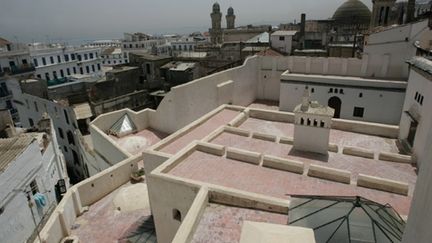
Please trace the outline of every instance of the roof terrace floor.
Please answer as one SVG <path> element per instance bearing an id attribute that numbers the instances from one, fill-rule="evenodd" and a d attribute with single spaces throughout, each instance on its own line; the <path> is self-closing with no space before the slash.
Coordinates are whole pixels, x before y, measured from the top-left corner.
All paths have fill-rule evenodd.
<path id="1" fill-rule="evenodd" d="M 219 204 L 210 203 L 206 208 L 195 231 L 191 242 L 195 243 L 214 242 L 239 242 L 244 221 L 248 221 L 263 222 L 277 224 L 282 224 L 286 225 L 288 222 L 288 215 L 273 213 L 259 210 L 227 206 Z"/>
<path id="2" fill-rule="evenodd" d="M 253 108 L 258 109 L 269 110 L 278 111 L 279 109 L 279 103 L 278 101 L 264 100 L 255 100 L 253 103 L 248 106 L 248 108 Z"/>
<path id="3" fill-rule="evenodd" d="M 399 153 L 399 150 L 396 144 L 397 139 L 393 139 L 376 136 L 368 135 L 357 133 L 349 132 L 333 129 L 331 129 L 330 134 L 330 143 L 336 144 L 340 147 L 349 146 L 354 146 L 371 150 L 375 152 L 386 152 Z M 254 118 L 248 118 L 245 122 L 240 125 L 239 128 L 255 132 L 270 134 L 278 136 L 293 137 L 294 133 L 294 124 L 290 123 L 282 122 L 271 121 Z"/>
<path id="4" fill-rule="evenodd" d="M 206 121 L 185 134 L 176 138 L 170 143 L 158 150 L 170 154 L 174 154 L 189 144 L 194 140 L 199 140 L 203 138 L 212 132 L 219 127 L 223 125 L 227 124 L 237 116 L 241 112 L 228 109 L 223 109 L 223 110 L 214 115 Z"/>
<path id="5" fill-rule="evenodd" d="M 89 206 L 89 210 L 77 218 L 72 228 L 72 234 L 78 237 L 81 242 L 150 242 L 156 242 L 155 229 L 148 202 L 147 187 L 146 183 L 138 183 L 134 184 L 128 183 L 115 190 L 97 202 Z"/>
<path id="6" fill-rule="evenodd" d="M 136 133 L 125 136 L 119 138 L 113 135 L 110 135 L 111 138 L 115 140 L 118 145 L 125 150 L 133 155 L 139 154 L 151 146 L 155 144 L 163 139 L 168 136 L 168 134 L 152 129 L 145 129 Z"/>
<path id="7" fill-rule="evenodd" d="M 259 166 L 206 153 L 195 151 L 181 162 L 168 173 L 172 175 L 203 182 L 227 187 L 284 199 L 289 199 L 290 195 L 347 196 L 360 196 L 383 204 L 388 203 L 392 205 L 400 214 L 404 215 L 408 214 L 416 176 L 413 170 L 404 166 L 390 163 L 384 163 L 373 160 L 359 159 L 352 157 L 346 158 L 342 156 L 334 154 L 330 156 L 329 162 L 322 162 L 304 157 L 297 156 L 294 158 L 311 163 L 318 163 L 337 168 L 346 169 L 355 172 L 367 171 L 369 175 L 380 175 L 385 178 L 402 180 L 408 182 L 410 186 L 410 195 L 406 196 L 375 190 L 359 187 L 353 184 L 344 184 L 278 170 L 266 168 Z M 270 143 L 264 147 L 260 147 L 260 143 L 253 143 L 249 147 L 249 151 L 258 151 L 267 150 L 266 154 L 278 155 L 276 152 L 287 155 L 290 151 L 288 146 L 280 146 Z M 242 144 L 238 147 L 243 147 L 246 141 L 241 141 L 239 137 L 235 138 L 231 136 L 230 143 L 235 143 Z"/>

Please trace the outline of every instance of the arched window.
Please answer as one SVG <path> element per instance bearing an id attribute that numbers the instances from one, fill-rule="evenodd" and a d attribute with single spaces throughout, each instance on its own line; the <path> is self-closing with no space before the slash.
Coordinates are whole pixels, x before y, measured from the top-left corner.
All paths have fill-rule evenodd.
<path id="1" fill-rule="evenodd" d="M 71 144 L 75 145 L 74 137 L 72 132 L 69 130 L 67 133 L 67 135 L 68 143 Z"/>
<path id="2" fill-rule="evenodd" d="M 303 125 L 304 125 L 304 118 L 301 118 L 300 120 L 300 124 Z"/>

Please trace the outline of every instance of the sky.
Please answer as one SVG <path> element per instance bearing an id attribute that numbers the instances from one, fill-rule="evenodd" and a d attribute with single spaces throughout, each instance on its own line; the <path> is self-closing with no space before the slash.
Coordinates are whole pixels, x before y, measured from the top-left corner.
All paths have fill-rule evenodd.
<path id="1" fill-rule="evenodd" d="M 207 31 L 210 25 L 210 15 L 212 4 L 216 1 L 206 0 L 73 0 L 0 0 L 0 36 L 11 41 L 26 42 L 71 42 L 102 39 L 115 39 L 122 38 L 124 32 L 142 32 L 150 34 L 184 34 L 196 31 Z M 307 19 L 326 19 L 332 16 L 334 12 L 345 0 L 218 0 L 224 17 L 229 6 L 233 6 L 236 16 L 236 25 L 259 24 L 270 24 L 289 23 L 299 19 L 302 12 L 307 13 Z M 360 0 L 371 9 L 371 0 Z M 223 26 L 225 26 L 225 18 L 223 18 Z"/>

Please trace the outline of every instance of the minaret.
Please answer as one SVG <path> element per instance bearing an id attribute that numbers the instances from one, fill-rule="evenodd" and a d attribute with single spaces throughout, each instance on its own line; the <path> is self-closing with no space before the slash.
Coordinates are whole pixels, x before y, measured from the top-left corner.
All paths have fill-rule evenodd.
<path id="1" fill-rule="evenodd" d="M 235 20 L 236 16 L 234 14 L 234 9 L 231 7 L 229 7 L 228 10 L 226 17 L 227 27 L 227 29 L 234 29 L 235 27 Z"/>
<path id="2" fill-rule="evenodd" d="M 328 153 L 330 129 L 331 129 L 332 118 L 334 115 L 334 109 L 327 106 L 321 106 L 318 102 L 310 100 L 310 95 L 309 90 L 305 90 L 302 100 L 302 103 L 297 106 L 294 110 L 295 117 L 294 122 L 294 150 L 317 153 L 326 155 Z"/>
<path id="3" fill-rule="evenodd" d="M 370 25 L 370 29 L 372 29 L 378 26 L 387 26 L 389 23 L 390 12 L 392 8 L 395 4 L 396 0 L 372 0 L 373 5 L 371 21 Z"/>
<path id="4" fill-rule="evenodd" d="M 212 22 L 212 27 L 210 30 L 211 40 L 212 44 L 222 44 L 222 31 L 221 26 L 222 14 L 220 11 L 220 5 L 217 3 L 215 3 L 212 8 L 211 18 Z"/>

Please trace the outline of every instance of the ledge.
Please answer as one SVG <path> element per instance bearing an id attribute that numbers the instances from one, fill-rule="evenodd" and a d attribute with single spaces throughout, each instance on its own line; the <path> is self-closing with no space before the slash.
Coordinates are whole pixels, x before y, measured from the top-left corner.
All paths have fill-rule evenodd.
<path id="1" fill-rule="evenodd" d="M 201 142 L 197 142 L 197 150 L 207 153 L 219 156 L 223 156 L 225 153 L 225 147 L 221 145 L 218 145 L 209 143 Z"/>
<path id="2" fill-rule="evenodd" d="M 277 157 L 273 156 L 265 155 L 263 159 L 263 167 L 286 171 L 299 174 L 303 174 L 304 170 L 304 164 L 301 162 L 299 162 L 291 160 L 284 159 Z"/>
<path id="3" fill-rule="evenodd" d="M 293 138 L 284 137 L 280 137 L 280 139 L 279 143 L 284 144 L 293 145 L 294 141 L 293 142 Z"/>
<path id="4" fill-rule="evenodd" d="M 412 157 L 407 155 L 402 155 L 394 153 L 382 152 L 379 155 L 379 160 L 394 162 L 399 163 L 404 163 L 411 164 L 412 162 Z"/>
<path id="5" fill-rule="evenodd" d="M 367 188 L 379 190 L 388 192 L 400 194 L 406 196 L 408 195 L 409 189 L 409 185 L 406 183 L 404 183 L 397 181 L 370 176 L 362 174 L 359 174 L 358 177 L 357 182 L 357 186 L 365 187 Z"/>
<path id="6" fill-rule="evenodd" d="M 246 121 L 247 117 L 247 115 L 243 112 L 241 113 L 230 122 L 229 121 L 228 126 L 234 127 L 238 127 L 239 126 L 245 121 Z"/>
<path id="7" fill-rule="evenodd" d="M 249 131 L 242 129 L 226 126 L 225 125 L 224 131 L 229 133 L 238 135 L 242 136 L 249 137 L 250 133 Z"/>
<path id="8" fill-rule="evenodd" d="M 356 147 L 354 147 L 347 146 L 343 148 L 343 154 L 360 157 L 371 159 L 374 159 L 374 152 L 370 150 Z"/>
<path id="9" fill-rule="evenodd" d="M 265 141 L 276 142 L 277 137 L 274 135 L 267 134 L 257 133 L 254 132 L 252 135 L 253 138 L 263 140 Z"/>
<path id="10" fill-rule="evenodd" d="M 351 172 L 344 170 L 336 169 L 317 165 L 311 164 L 309 168 L 308 175 L 308 176 L 338 182 L 348 184 L 350 184 L 351 180 Z"/>
<path id="11" fill-rule="evenodd" d="M 244 150 L 233 148 L 227 148 L 227 158 L 241 161 L 257 165 L 259 165 L 259 164 L 261 160 L 261 155 L 260 153 L 252 152 Z"/>
<path id="12" fill-rule="evenodd" d="M 329 148 L 328 149 L 329 151 L 334 153 L 338 153 L 339 149 L 337 144 L 329 144 Z"/>

